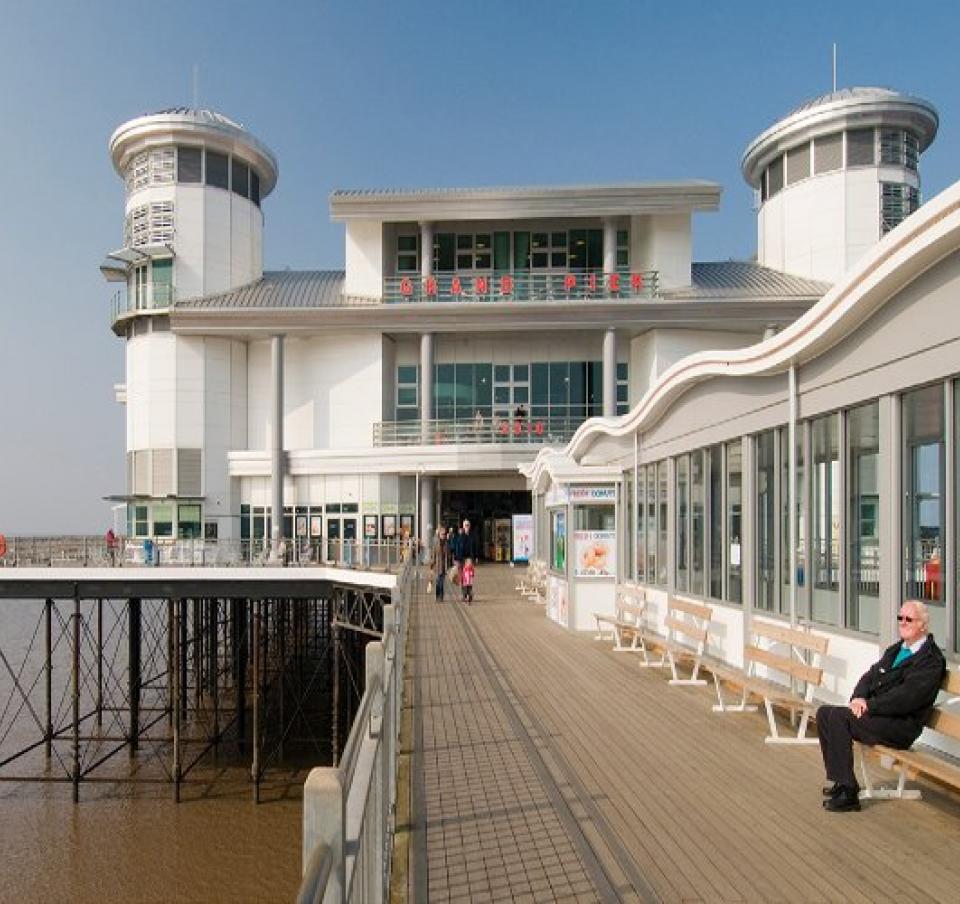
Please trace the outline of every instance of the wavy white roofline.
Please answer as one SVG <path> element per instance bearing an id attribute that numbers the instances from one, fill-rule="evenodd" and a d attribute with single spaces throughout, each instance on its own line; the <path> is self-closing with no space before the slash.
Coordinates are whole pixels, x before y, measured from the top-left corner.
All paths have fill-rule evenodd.
<path id="1" fill-rule="evenodd" d="M 581 425 L 563 450 L 543 449 L 531 465 L 520 470 L 536 488 L 544 475 L 552 472 L 551 463 L 578 461 L 595 439 L 604 436 L 619 437 L 651 427 L 678 397 L 701 382 L 717 376 L 763 376 L 785 371 L 792 363 L 799 364 L 812 360 L 849 335 L 874 312 L 940 260 L 960 248 L 960 182 L 955 183 L 891 231 L 812 308 L 776 335 L 753 345 L 734 350 L 697 352 L 679 361 L 666 370 L 631 411 L 618 418 L 592 418 Z"/>

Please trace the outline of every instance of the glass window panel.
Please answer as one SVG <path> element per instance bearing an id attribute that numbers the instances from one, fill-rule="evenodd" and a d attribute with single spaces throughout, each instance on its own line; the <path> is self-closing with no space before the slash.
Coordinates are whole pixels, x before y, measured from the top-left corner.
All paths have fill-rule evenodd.
<path id="1" fill-rule="evenodd" d="M 513 269 L 518 270 L 525 270 L 530 268 L 530 232 L 515 232 L 513 236 L 513 247 L 514 251 L 513 260 Z"/>
<path id="2" fill-rule="evenodd" d="M 436 366 L 435 398 L 438 407 L 442 405 L 448 407 L 452 406 L 455 398 L 455 382 L 454 384 L 455 373 L 453 364 L 441 364 Z M 438 417 L 442 416 L 438 412 Z"/>
<path id="3" fill-rule="evenodd" d="M 813 556 L 813 584 L 812 617 L 814 621 L 836 625 L 838 618 L 837 604 L 838 598 L 840 526 L 841 511 L 838 445 L 838 419 L 836 415 L 829 415 L 813 421 L 812 428 L 813 445 L 812 454 L 812 492 L 811 509 Z"/>
<path id="4" fill-rule="evenodd" d="M 776 533 L 775 483 L 776 479 L 775 460 L 775 432 L 771 430 L 758 435 L 756 439 L 756 483 L 757 502 L 756 525 L 756 608 L 767 611 L 774 611 L 774 601 L 778 598 L 776 582 Z"/>
<path id="5" fill-rule="evenodd" d="M 475 255 L 475 269 L 483 269 L 487 270 L 491 269 L 492 259 L 490 253 L 479 253 Z"/>
<path id="6" fill-rule="evenodd" d="M 458 234 L 456 238 L 456 244 L 457 250 L 469 250 L 473 248 L 474 240 L 474 236 L 471 234 Z"/>
<path id="7" fill-rule="evenodd" d="M 155 505 L 153 511 L 153 535 L 159 537 L 173 537 L 173 506 L 168 504 L 164 505 Z"/>
<path id="8" fill-rule="evenodd" d="M 510 365 L 495 365 L 494 370 L 494 378 L 497 383 L 508 383 L 510 380 L 510 373 L 511 375 Z"/>
<path id="9" fill-rule="evenodd" d="M 624 383 L 619 383 L 616 388 L 616 398 L 618 403 L 624 403 L 628 402 L 628 385 Z"/>
<path id="10" fill-rule="evenodd" d="M 227 189 L 229 180 L 228 159 L 227 155 L 208 150 L 206 152 L 206 184 L 212 186 Z"/>
<path id="11" fill-rule="evenodd" d="M 565 251 L 553 251 L 551 254 L 551 267 L 561 269 L 566 267 L 567 255 Z"/>
<path id="12" fill-rule="evenodd" d="M 618 362 L 616 366 L 616 376 L 618 381 L 626 381 L 628 378 L 628 362 Z"/>
<path id="13" fill-rule="evenodd" d="M 516 382 L 527 382 L 529 378 L 529 365 L 523 364 L 516 365 L 513 365 L 513 380 Z"/>
<path id="14" fill-rule="evenodd" d="M 569 362 L 550 362 L 549 367 L 549 397 L 551 416 L 556 417 L 566 417 L 568 413 L 569 393 Z"/>
<path id="15" fill-rule="evenodd" d="M 668 505 L 669 484 L 668 477 L 667 461 L 664 460 L 656 464 L 657 477 L 657 584 L 665 586 L 667 582 Z"/>
<path id="16" fill-rule="evenodd" d="M 400 254 L 397 259 L 397 270 L 401 273 L 415 273 L 419 271 L 419 262 L 416 254 Z"/>
<path id="17" fill-rule="evenodd" d="M 875 160 L 875 130 L 871 128 L 848 130 L 846 134 L 847 154 L 847 167 L 866 165 L 873 165 Z"/>
<path id="18" fill-rule="evenodd" d="M 616 253 L 618 269 L 629 267 L 629 251 L 626 249 L 618 249 Z"/>
<path id="19" fill-rule="evenodd" d="M 567 247 L 567 232 L 553 232 L 551 235 L 551 244 L 554 249 Z"/>
<path id="20" fill-rule="evenodd" d="M 691 532 L 691 551 L 690 560 L 691 564 L 690 587 L 691 592 L 700 596 L 704 595 L 704 585 L 705 565 L 704 561 L 705 547 L 705 489 L 704 450 L 698 450 L 690 455 Z"/>
<path id="21" fill-rule="evenodd" d="M 529 392 L 527 386 L 513 386 L 513 399 L 514 403 L 527 403 L 529 400 Z"/>
<path id="22" fill-rule="evenodd" d="M 506 386 L 496 385 L 494 391 L 494 402 L 498 405 L 509 405 L 511 400 L 510 395 L 510 387 Z"/>
<path id="23" fill-rule="evenodd" d="M 579 417 L 585 417 L 584 407 L 587 400 L 586 396 L 587 384 L 587 362 L 569 362 L 569 403 L 572 413 Z"/>
<path id="24" fill-rule="evenodd" d="M 572 269 L 585 269 L 587 265 L 587 230 L 571 230 L 569 234 L 569 267 Z"/>
<path id="25" fill-rule="evenodd" d="M 645 468 L 637 468 L 637 517 L 636 521 L 637 529 L 637 581 L 643 583 L 646 579 L 646 522 L 645 511 L 646 489 L 645 481 L 646 473 Z"/>
<path id="26" fill-rule="evenodd" d="M 485 409 L 484 414 L 490 408 L 492 400 L 492 365 L 487 363 L 476 363 L 474 368 L 475 403 L 478 408 Z"/>
<path id="27" fill-rule="evenodd" d="M 403 252 L 417 252 L 418 238 L 416 235 L 400 235 L 397 240 L 398 246 L 398 251 Z"/>
<path id="28" fill-rule="evenodd" d="M 435 235 L 434 244 L 434 270 L 438 272 L 449 272 L 455 269 L 456 252 L 455 251 L 455 237 L 453 233 L 439 233 Z"/>
<path id="29" fill-rule="evenodd" d="M 471 409 L 469 413 L 472 417 L 473 412 L 474 396 L 473 388 L 474 384 L 474 365 L 471 363 L 455 364 L 456 400 L 456 405 L 468 407 Z"/>
<path id="30" fill-rule="evenodd" d="M 473 254 L 457 254 L 457 270 L 463 270 L 472 269 L 473 265 Z"/>
<path id="31" fill-rule="evenodd" d="M 233 192 L 244 197 L 248 197 L 249 193 L 249 168 L 243 163 L 235 158 L 232 158 L 232 172 L 231 187 Z"/>
<path id="32" fill-rule="evenodd" d="M 177 182 L 182 183 L 200 183 L 202 174 L 202 149 L 190 147 L 177 147 Z"/>
<path id="33" fill-rule="evenodd" d="M 647 547 L 647 582 L 653 584 L 657 582 L 657 527 L 656 468 L 654 464 L 646 467 L 646 525 Z"/>
<path id="34" fill-rule="evenodd" d="M 475 248 L 478 250 L 485 250 L 489 251 L 492 247 L 491 242 L 491 234 L 477 234 L 475 237 Z"/>
<path id="35" fill-rule="evenodd" d="M 880 557 L 879 552 L 879 515 L 880 511 L 879 478 L 879 404 L 875 402 L 849 411 L 847 415 L 848 454 L 847 459 L 848 517 L 848 590 L 846 602 L 846 627 L 875 634 L 880 628 L 879 586 Z"/>
<path id="36" fill-rule="evenodd" d="M 593 269 L 600 269 L 603 265 L 603 243 L 602 230 L 598 229 L 592 229 L 587 231 L 587 267 Z"/>
<path id="37" fill-rule="evenodd" d="M 417 405 L 417 391 L 415 387 L 399 386 L 397 392 L 397 401 L 399 405 Z"/>
<path id="38" fill-rule="evenodd" d="M 709 595 L 717 600 L 723 597 L 723 518 L 722 495 L 723 474 L 722 467 L 722 447 L 715 446 L 707 451 L 709 463 Z"/>
<path id="39" fill-rule="evenodd" d="M 617 230 L 616 242 L 618 247 L 623 247 L 628 245 L 629 235 L 627 230 Z"/>
<path id="40" fill-rule="evenodd" d="M 688 528 L 689 506 L 689 463 L 686 456 L 680 456 L 675 461 L 675 474 L 676 484 L 675 539 L 676 543 L 675 558 L 675 577 L 677 589 L 682 592 L 688 592 L 689 558 L 689 533 Z"/>
<path id="41" fill-rule="evenodd" d="M 415 365 L 399 365 L 397 369 L 397 379 L 398 383 L 417 384 L 418 367 Z"/>
<path id="42" fill-rule="evenodd" d="M 547 252 L 534 252 L 531 257 L 531 264 L 534 269 L 544 269 L 548 267 L 549 255 Z"/>
<path id="43" fill-rule="evenodd" d="M 931 632 L 945 638 L 947 629 L 943 590 L 943 562 L 945 511 L 944 486 L 945 458 L 943 385 L 936 384 L 903 395 L 903 545 L 905 553 L 903 599 L 920 599 L 929 605 Z"/>
<path id="44" fill-rule="evenodd" d="M 726 444 L 726 489 L 727 565 L 727 589 L 726 600 L 732 603 L 742 603 L 742 448 L 740 440 Z"/>
<path id="45" fill-rule="evenodd" d="M 493 237 L 493 261 L 494 269 L 500 271 L 510 270 L 510 234 L 507 232 L 496 232 Z"/>
<path id="46" fill-rule="evenodd" d="M 535 249 L 543 249 L 549 246 L 548 234 L 542 232 L 532 233 L 532 247 Z"/>
<path id="47" fill-rule="evenodd" d="M 789 429 L 785 427 L 780 432 L 781 460 L 780 464 L 781 482 L 781 540 L 780 545 L 782 557 L 780 573 L 781 577 L 781 612 L 790 612 L 791 575 L 790 554 L 789 494 L 790 461 L 789 456 Z M 802 589 L 805 584 L 806 565 L 805 560 L 805 508 L 802 502 L 805 498 L 806 486 L 803 453 L 803 432 L 799 424 L 796 433 L 796 466 L 797 470 L 795 484 L 796 532 L 796 571 L 798 591 L 797 613 L 802 614 L 803 604 Z"/>

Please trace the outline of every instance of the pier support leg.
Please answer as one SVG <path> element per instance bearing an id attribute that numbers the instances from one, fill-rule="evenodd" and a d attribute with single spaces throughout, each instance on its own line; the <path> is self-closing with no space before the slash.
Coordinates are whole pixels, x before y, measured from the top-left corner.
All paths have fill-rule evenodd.
<path id="1" fill-rule="evenodd" d="M 332 744 L 332 761 L 334 766 L 338 766 L 340 753 L 339 736 L 340 682 L 340 661 L 342 653 L 341 644 L 341 632 L 337 626 L 332 626 L 333 640 L 333 688 L 331 714 L 332 720 L 331 740 Z"/>
<path id="2" fill-rule="evenodd" d="M 261 601 L 256 601 L 254 605 L 253 620 L 253 636 L 252 640 L 253 658 L 252 665 L 253 669 L 252 734 L 252 751 L 251 774 L 254 787 L 254 802 L 259 804 L 260 796 L 260 762 L 259 758 L 260 748 L 260 713 L 262 653 L 261 649 L 262 609 L 265 604 Z"/>
<path id="3" fill-rule="evenodd" d="M 135 757 L 138 750 L 142 676 L 141 667 L 141 624 L 142 614 L 140 599 L 129 599 L 128 604 L 128 684 L 129 706 L 129 755 L 131 759 Z"/>
<path id="4" fill-rule="evenodd" d="M 180 671 L 178 686 L 180 694 L 180 711 L 182 720 L 188 708 L 188 666 L 189 662 L 188 629 L 188 600 L 183 599 L 178 601 L 179 649 L 177 660 Z"/>
<path id="5" fill-rule="evenodd" d="M 53 728 L 52 723 L 52 620 L 53 600 L 48 598 L 45 603 L 45 696 L 46 710 L 45 733 L 45 759 L 50 760 L 52 753 Z"/>
<path id="6" fill-rule="evenodd" d="M 74 603 L 72 665 L 73 738 L 73 762 L 72 767 L 73 799 L 74 803 L 79 803 L 80 763 L 80 739 L 79 735 L 80 723 L 80 649 L 81 605 L 79 593 L 75 591 Z"/>
<path id="7" fill-rule="evenodd" d="M 173 657 L 174 661 L 172 670 L 174 710 L 173 717 L 173 755 L 172 772 L 174 784 L 174 800 L 179 803 L 180 799 L 181 769 L 181 705 L 182 697 L 180 684 L 182 675 L 180 664 L 181 658 L 184 658 L 184 652 L 181 646 L 181 638 L 180 625 L 183 615 L 182 610 L 183 602 L 178 600 L 173 603 Z"/>
<path id="8" fill-rule="evenodd" d="M 175 637 L 174 602 L 170 598 L 167 602 L 167 619 L 168 623 L 167 638 L 167 703 L 168 725 L 172 731 L 173 719 L 175 686 L 176 682 L 174 653 Z"/>
<path id="9" fill-rule="evenodd" d="M 207 642 L 208 664 L 208 688 L 211 699 L 212 713 L 212 731 L 214 743 L 218 743 L 220 734 L 219 727 L 219 636 L 218 629 L 219 599 L 209 599 L 208 604 L 208 638 Z"/>
<path id="10" fill-rule="evenodd" d="M 236 697 L 237 715 L 238 747 L 242 751 L 245 745 L 246 711 L 246 682 L 248 651 L 247 613 L 247 600 L 236 600 L 236 616 L 235 620 L 237 633 L 235 650 L 236 658 Z"/>
<path id="11" fill-rule="evenodd" d="M 97 624 L 97 682 L 96 705 L 96 725 L 99 733 L 102 729 L 103 703 L 103 600 L 98 599 L 96 604 Z"/>

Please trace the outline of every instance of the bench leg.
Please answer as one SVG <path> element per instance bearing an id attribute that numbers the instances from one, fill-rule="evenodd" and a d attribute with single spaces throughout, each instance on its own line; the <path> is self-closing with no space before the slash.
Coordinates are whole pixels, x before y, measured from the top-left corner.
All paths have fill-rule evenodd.
<path id="1" fill-rule="evenodd" d="M 860 769 L 864 786 L 859 793 L 860 799 L 883 800 L 895 799 L 900 800 L 917 800 L 923 798 L 920 789 L 909 789 L 905 788 L 909 770 L 902 766 L 894 766 L 892 762 L 889 768 L 893 768 L 899 774 L 896 788 L 875 787 L 873 783 L 870 774 L 867 761 L 867 756 L 863 745 L 858 745 L 858 755 L 860 763 Z M 882 757 L 881 762 L 888 758 Z"/>
<path id="2" fill-rule="evenodd" d="M 707 681 L 698 677 L 700 665 L 699 658 L 695 660 L 690 677 L 685 679 L 678 677 L 675 659 L 671 651 L 670 656 L 670 663 L 673 677 L 667 683 L 676 686 L 702 686 L 707 684 Z"/>
<path id="3" fill-rule="evenodd" d="M 765 743 L 770 744 L 795 745 L 810 745 L 819 743 L 816 738 L 810 738 L 806 736 L 806 731 L 809 721 L 809 711 L 804 711 L 796 737 L 787 737 L 780 735 L 775 719 L 772 705 L 769 700 L 765 698 L 764 703 L 771 733 L 765 738 Z"/>
<path id="4" fill-rule="evenodd" d="M 726 704 L 723 697 L 721 688 L 720 679 L 714 674 L 714 681 L 718 702 L 711 708 L 715 712 L 757 712 L 757 705 L 747 704 L 747 693 L 744 689 L 740 704 L 730 705 Z"/>

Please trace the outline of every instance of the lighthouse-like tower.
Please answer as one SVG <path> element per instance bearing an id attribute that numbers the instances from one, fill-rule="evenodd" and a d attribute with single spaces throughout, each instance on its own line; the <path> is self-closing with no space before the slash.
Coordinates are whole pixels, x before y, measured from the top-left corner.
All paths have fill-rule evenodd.
<path id="1" fill-rule="evenodd" d="M 278 164 L 271 151 L 239 124 L 211 110 L 173 108 L 127 121 L 113 133 L 108 146 L 113 164 L 126 186 L 122 247 L 110 253 L 101 268 L 106 278 L 123 284 L 114 298 L 113 331 L 126 340 L 126 380 L 118 396 L 127 404 L 127 531 L 131 536 L 235 537 L 238 503 L 227 472 L 227 451 L 247 446 L 246 342 L 225 338 L 171 334 L 169 314 L 178 300 L 215 295 L 262 278 L 263 199 L 275 188 Z"/>
<path id="2" fill-rule="evenodd" d="M 939 124 L 937 110 L 925 100 L 880 87 L 853 87 L 826 94 L 807 102 L 767 129 L 748 146 L 741 161 L 742 174 L 758 196 L 758 262 L 771 268 L 833 283 L 884 235 L 920 206 L 920 156 L 934 140 Z"/>

